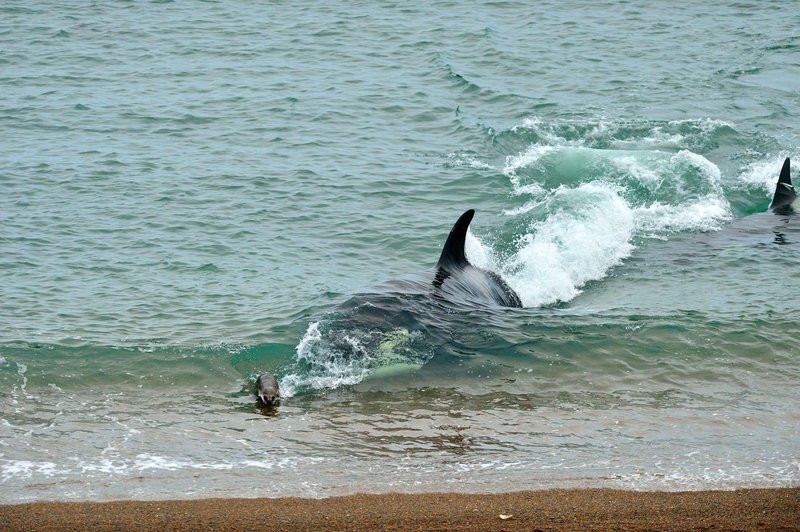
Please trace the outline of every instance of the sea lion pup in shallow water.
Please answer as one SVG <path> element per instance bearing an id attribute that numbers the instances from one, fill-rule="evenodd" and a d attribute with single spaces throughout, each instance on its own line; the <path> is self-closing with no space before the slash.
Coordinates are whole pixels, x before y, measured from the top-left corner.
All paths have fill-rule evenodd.
<path id="1" fill-rule="evenodd" d="M 263 403 L 268 406 L 274 406 L 280 404 L 280 393 L 279 384 L 275 376 L 269 373 L 264 373 L 259 376 L 256 381 L 256 393 Z"/>

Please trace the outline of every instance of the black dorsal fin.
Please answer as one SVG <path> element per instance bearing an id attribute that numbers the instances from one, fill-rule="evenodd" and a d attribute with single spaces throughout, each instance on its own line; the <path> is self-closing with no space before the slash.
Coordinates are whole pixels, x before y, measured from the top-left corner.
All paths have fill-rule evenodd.
<path id="1" fill-rule="evenodd" d="M 468 264 L 464 250 L 466 234 L 470 223 L 475 213 L 474 209 L 469 209 L 461 215 L 452 228 L 445 243 L 436 268 L 455 268 L 462 267 Z"/>
<path id="2" fill-rule="evenodd" d="M 773 200 L 770 206 L 770 209 L 776 209 L 789 206 L 793 203 L 797 196 L 791 181 L 790 172 L 790 158 L 787 157 L 784 162 L 779 178 Z"/>

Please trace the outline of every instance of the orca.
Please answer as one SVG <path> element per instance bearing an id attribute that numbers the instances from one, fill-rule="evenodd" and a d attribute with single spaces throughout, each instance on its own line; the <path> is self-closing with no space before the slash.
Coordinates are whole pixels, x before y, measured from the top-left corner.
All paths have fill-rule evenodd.
<path id="1" fill-rule="evenodd" d="M 603 279 L 602 287 L 586 291 L 569 305 L 573 308 L 601 312 L 623 308 L 632 315 L 651 316 L 672 308 L 679 312 L 697 312 L 701 315 L 722 315 L 741 304 L 742 293 L 752 289 L 751 295 L 759 302 L 769 302 L 768 313 L 780 307 L 787 294 L 786 282 L 769 282 L 775 275 L 774 265 L 794 262 L 800 248 L 800 202 L 790 176 L 790 159 L 786 158 L 782 166 L 771 203 L 768 208 L 740 218 L 715 231 L 687 232 L 672 235 L 667 242 L 652 241 L 639 246 L 633 256 L 620 270 L 620 274 Z"/>
<path id="2" fill-rule="evenodd" d="M 436 271 L 433 282 L 435 289 L 447 299 L 451 299 L 455 296 L 461 296 L 473 301 L 487 301 L 500 306 L 522 308 L 522 302 L 517 293 L 496 273 L 476 267 L 467 260 L 465 252 L 465 241 L 468 228 L 475 214 L 474 209 L 469 209 L 461 215 L 452 228 L 447 238 L 436 266 Z"/>
<path id="3" fill-rule="evenodd" d="M 400 382 L 418 370 L 435 356 L 470 356 L 475 350 L 476 337 L 490 325 L 507 320 L 508 308 L 522 308 L 521 298 L 498 274 L 471 264 L 465 255 L 465 242 L 469 226 L 475 214 L 472 208 L 460 216 L 449 232 L 435 267 L 368 287 L 340 301 L 316 320 L 310 323 L 303 338 L 297 346 L 294 366 L 284 371 L 281 382 L 290 395 L 305 387 L 328 388 L 357 383 L 368 376 Z"/>
<path id="4" fill-rule="evenodd" d="M 794 212 L 793 205 L 797 197 L 796 192 L 792 184 L 790 174 L 790 159 L 788 156 L 784 162 L 780 173 L 773 199 L 770 205 L 769 209 L 779 214 L 786 214 Z"/>

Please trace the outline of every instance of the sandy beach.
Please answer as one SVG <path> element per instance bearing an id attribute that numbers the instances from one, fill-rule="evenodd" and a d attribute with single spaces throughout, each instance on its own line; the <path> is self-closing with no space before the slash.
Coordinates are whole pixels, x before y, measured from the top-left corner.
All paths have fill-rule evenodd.
<path id="1" fill-rule="evenodd" d="M 0 506 L 0 530 L 242 530 L 249 529 L 294 530 L 588 530 L 611 529 L 636 530 L 796 530 L 800 529 L 800 487 L 789 488 L 690 492 L 641 492 L 595 489 L 553 490 L 490 494 L 456 494 L 452 493 L 359 495 L 321 499 L 284 498 L 280 499 L 217 499 L 178 501 L 133 501 L 68 503 L 50 502 Z"/>

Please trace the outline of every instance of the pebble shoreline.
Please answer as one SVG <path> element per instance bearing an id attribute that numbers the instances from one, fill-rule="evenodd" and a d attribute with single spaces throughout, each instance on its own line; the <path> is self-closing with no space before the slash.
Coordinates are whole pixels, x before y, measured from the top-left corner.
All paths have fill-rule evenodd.
<path id="1" fill-rule="evenodd" d="M 227 499 L 59 503 L 47 502 L 0 506 L 0 530 L 240 530 L 251 529 L 298 530 L 590 530 L 603 529 L 642 530 L 708 530 L 800 530 L 800 487 L 725 491 L 669 492 L 646 492 L 594 489 L 549 490 L 488 494 L 435 493 L 427 494 L 362 494 L 322 499 L 283 498 L 279 499 Z"/>

